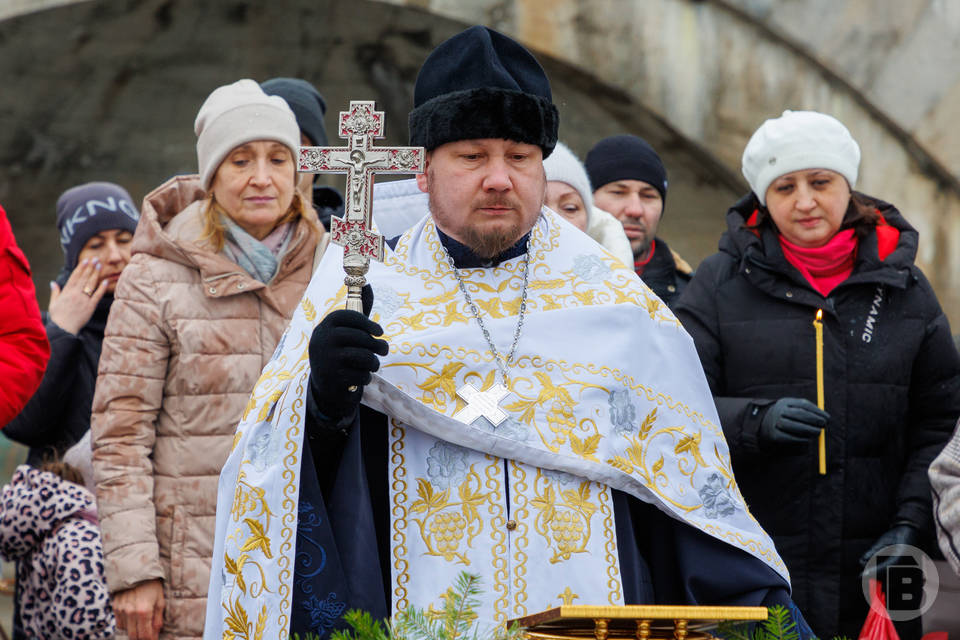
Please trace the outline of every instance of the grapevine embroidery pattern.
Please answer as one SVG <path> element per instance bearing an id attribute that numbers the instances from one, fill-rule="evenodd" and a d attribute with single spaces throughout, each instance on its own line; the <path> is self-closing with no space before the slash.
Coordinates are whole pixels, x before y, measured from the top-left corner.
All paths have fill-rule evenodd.
<path id="1" fill-rule="evenodd" d="M 417 478 L 417 498 L 410 506 L 410 514 L 422 514 L 422 517 L 409 517 L 417 525 L 422 540 L 427 549 L 426 555 L 441 557 L 448 562 L 455 562 L 470 566 L 470 560 L 461 548 L 463 542 L 468 548 L 483 529 L 483 521 L 477 509 L 486 502 L 489 494 L 482 491 L 483 485 L 480 476 L 471 466 L 464 480 L 457 485 L 438 490 L 433 481 L 423 478 Z M 451 490 L 455 487 L 457 499 L 451 499 Z"/>
<path id="2" fill-rule="evenodd" d="M 566 489 L 556 488 L 538 468 L 535 487 L 535 496 L 531 503 L 537 513 L 535 524 L 536 531 L 545 539 L 546 543 L 554 552 L 549 562 L 556 563 L 571 559 L 572 554 L 585 552 L 591 536 L 591 520 L 598 507 L 591 502 L 591 481 L 581 480 L 575 488 Z"/>

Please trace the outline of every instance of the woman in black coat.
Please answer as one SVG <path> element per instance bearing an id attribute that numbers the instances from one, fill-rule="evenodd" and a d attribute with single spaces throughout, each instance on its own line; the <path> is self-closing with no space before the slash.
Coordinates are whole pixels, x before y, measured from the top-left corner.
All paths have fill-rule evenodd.
<path id="1" fill-rule="evenodd" d="M 850 190 L 856 181 L 860 156 L 858 145 L 839 121 L 818 112 L 789 112 L 766 122 L 752 136 L 743 154 L 743 172 L 753 191 L 730 208 L 719 252 L 704 261 L 677 304 L 675 312 L 694 339 L 717 405 L 739 485 L 754 516 L 772 536 L 791 573 L 794 599 L 818 636 L 857 635 L 869 609 L 861 587 L 861 572 L 884 578 L 897 557 L 874 555 L 889 544 L 922 545 L 932 533 L 931 502 L 926 469 L 948 439 L 960 410 L 960 363 L 947 320 L 928 281 L 914 263 L 919 235 L 892 205 Z M 815 314 L 822 309 L 823 408 L 818 408 Z M 825 429 L 826 474 L 818 473 L 818 438 Z"/>
<path id="2" fill-rule="evenodd" d="M 20 414 L 3 429 L 2 433 L 12 440 L 30 446 L 27 463 L 38 467 L 46 460 L 57 460 L 89 430 L 92 404 L 103 335 L 117 280 L 131 257 L 130 247 L 140 213 L 126 190 L 112 183 L 94 182 L 73 187 L 62 194 L 57 203 L 57 226 L 65 258 L 64 267 L 56 282 L 52 282 L 49 308 L 44 319 L 51 350 L 51 356 L 39 388 Z"/>

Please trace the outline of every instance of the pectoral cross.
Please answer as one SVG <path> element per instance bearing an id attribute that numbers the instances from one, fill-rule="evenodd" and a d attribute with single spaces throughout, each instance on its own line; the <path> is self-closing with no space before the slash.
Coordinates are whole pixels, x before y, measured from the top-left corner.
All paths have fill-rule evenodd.
<path id="1" fill-rule="evenodd" d="M 423 171 L 425 151 L 422 147 L 373 147 L 373 139 L 383 138 L 384 112 L 375 111 L 373 101 L 351 101 L 348 112 L 340 112 L 339 136 L 348 142 L 347 147 L 300 147 L 298 171 L 310 173 L 347 173 L 344 218 L 331 217 L 331 241 L 345 248 L 343 259 L 347 289 L 346 308 L 362 312 L 360 297 L 371 259 L 383 261 L 384 237 L 371 229 L 372 219 L 372 190 L 374 173 L 419 173 Z"/>
<path id="2" fill-rule="evenodd" d="M 468 382 L 457 390 L 457 395 L 468 404 L 454 415 L 453 418 L 467 424 L 471 424 L 479 417 L 483 416 L 495 427 L 499 426 L 508 416 L 500 407 L 499 404 L 510 392 L 504 385 L 497 383 L 485 391 L 481 391 Z"/>

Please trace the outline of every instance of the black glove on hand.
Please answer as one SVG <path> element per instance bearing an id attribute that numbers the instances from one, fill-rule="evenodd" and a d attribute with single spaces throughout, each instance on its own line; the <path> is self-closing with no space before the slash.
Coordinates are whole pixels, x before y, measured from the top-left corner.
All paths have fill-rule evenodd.
<path id="1" fill-rule="evenodd" d="M 870 559 L 885 547 L 892 545 L 903 545 L 918 546 L 920 539 L 920 531 L 912 525 L 901 524 L 894 526 L 879 537 L 876 541 L 860 558 L 858 563 L 865 568 Z M 870 577 L 885 576 L 887 567 L 903 564 L 902 555 L 892 554 L 881 558 L 872 566 L 862 572 L 862 577 Z"/>
<path id="2" fill-rule="evenodd" d="M 327 315 L 314 330 L 309 343 L 309 356 L 311 368 L 310 385 L 316 409 L 332 423 L 336 423 L 345 418 L 352 417 L 361 399 L 364 385 L 370 382 L 372 372 L 379 370 L 379 356 L 387 355 L 389 348 L 387 341 L 373 337 L 383 335 L 382 328 L 363 314 L 347 310 L 337 310 Z M 369 287 L 364 287 L 364 309 L 367 314 L 373 298 L 368 292 Z M 355 391 L 348 389 L 356 385 Z"/>
<path id="3" fill-rule="evenodd" d="M 780 447 L 791 447 L 802 444 L 818 436 L 821 428 L 825 427 L 830 415 L 819 408 L 813 403 L 804 398 L 780 398 L 769 407 L 761 422 L 759 436 L 762 444 Z"/>

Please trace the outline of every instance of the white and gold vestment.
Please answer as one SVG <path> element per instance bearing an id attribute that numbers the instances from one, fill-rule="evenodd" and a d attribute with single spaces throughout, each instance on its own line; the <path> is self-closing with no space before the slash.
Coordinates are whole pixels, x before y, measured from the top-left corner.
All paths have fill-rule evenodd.
<path id="1" fill-rule="evenodd" d="M 510 394 L 499 404 L 509 417 L 498 428 L 481 418 L 468 425 L 452 418 L 464 405 L 455 392 L 468 382 L 483 391 L 501 380 L 492 355 L 462 295 L 429 215 L 404 234 L 382 264 L 372 264 L 368 277 L 375 291 L 372 318 L 383 326 L 391 351 L 364 392 L 363 403 L 389 416 L 392 608 L 439 606 L 438 597 L 462 569 L 482 575 L 485 588 L 481 616 L 496 623 L 561 604 L 623 604 L 610 488 L 621 490 L 721 540 L 761 559 L 787 580 L 787 572 L 772 543 L 747 510 L 736 486 L 712 398 L 693 344 L 669 309 L 624 265 L 560 217 L 545 209 L 531 233 L 527 314 L 514 360 L 508 369 Z M 329 247 L 288 330 L 253 393 L 221 477 L 215 549 L 207 621 L 207 638 L 247 625 L 269 638 L 284 638 L 289 618 L 297 520 L 298 479 L 309 371 L 307 348 L 312 330 L 327 313 L 344 305 L 340 248 Z M 459 270 L 498 348 L 506 352 L 514 335 L 523 284 L 521 256 L 489 269 Z"/>

